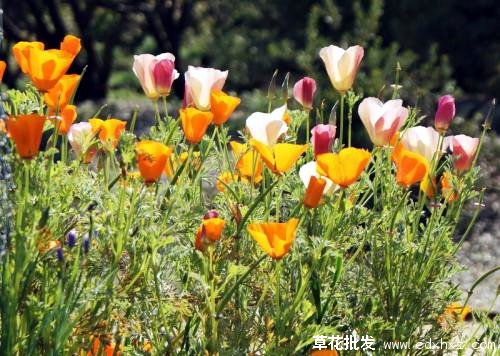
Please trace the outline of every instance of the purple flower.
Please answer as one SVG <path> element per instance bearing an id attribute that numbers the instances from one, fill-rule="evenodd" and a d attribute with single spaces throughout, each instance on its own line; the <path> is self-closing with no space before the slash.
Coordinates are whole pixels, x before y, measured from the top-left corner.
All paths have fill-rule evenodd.
<path id="1" fill-rule="evenodd" d="M 88 234 L 85 234 L 83 238 L 83 249 L 85 253 L 88 253 L 90 248 L 90 239 Z"/>
<path id="2" fill-rule="evenodd" d="M 64 260 L 64 253 L 62 247 L 57 247 L 56 251 L 56 255 L 57 259 L 59 262 L 63 262 Z"/>
<path id="3" fill-rule="evenodd" d="M 70 230 L 67 235 L 67 244 L 69 248 L 71 248 L 75 246 L 76 242 L 76 232 L 73 228 L 73 230 Z"/>

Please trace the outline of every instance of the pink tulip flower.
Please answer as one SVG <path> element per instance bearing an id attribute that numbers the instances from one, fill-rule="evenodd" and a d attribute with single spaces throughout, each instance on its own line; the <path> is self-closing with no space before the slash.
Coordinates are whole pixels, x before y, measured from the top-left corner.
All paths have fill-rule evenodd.
<path id="1" fill-rule="evenodd" d="M 350 47 L 346 50 L 336 46 L 331 45 L 321 49 L 319 54 L 324 63 L 331 82 L 334 88 L 342 94 L 348 91 L 352 86 L 361 61 L 364 54 L 364 49 L 358 45 Z"/>
<path id="2" fill-rule="evenodd" d="M 163 53 L 156 56 L 149 54 L 134 55 L 133 71 L 139 80 L 144 92 L 148 98 L 155 100 L 162 96 L 166 96 L 169 95 L 173 81 L 179 77 L 179 73 L 174 69 L 175 61 L 175 57 L 170 53 Z"/>
<path id="3" fill-rule="evenodd" d="M 463 134 L 445 138 L 455 159 L 454 162 L 455 169 L 460 173 L 461 173 L 470 169 L 473 163 L 479 143 L 479 139 L 468 136 Z"/>
<path id="4" fill-rule="evenodd" d="M 383 146 L 388 145 L 392 138 L 404 123 L 408 115 L 408 109 L 402 106 L 402 99 L 390 100 L 385 103 L 383 103 L 375 97 L 370 97 L 364 99 L 359 106 L 358 113 L 374 145 Z"/>
<path id="5" fill-rule="evenodd" d="M 304 77 L 295 84 L 293 90 L 293 96 L 305 109 L 310 110 L 312 109 L 313 100 L 316 89 L 316 84 L 315 80 L 309 77 Z"/>
<path id="6" fill-rule="evenodd" d="M 336 126 L 328 124 L 327 125 L 321 124 L 316 125 L 311 131 L 312 136 L 311 138 L 311 142 L 313 146 L 315 156 L 321 154 L 330 152 L 335 138 L 336 130 Z"/>
<path id="7" fill-rule="evenodd" d="M 449 95 L 444 95 L 439 98 L 437 110 L 435 116 L 434 125 L 437 131 L 443 132 L 447 131 L 455 115 L 455 100 L 453 96 Z"/>

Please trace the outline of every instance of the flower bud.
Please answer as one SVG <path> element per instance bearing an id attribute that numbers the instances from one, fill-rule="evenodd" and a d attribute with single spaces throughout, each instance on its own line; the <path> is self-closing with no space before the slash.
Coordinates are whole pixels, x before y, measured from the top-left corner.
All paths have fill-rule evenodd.
<path id="1" fill-rule="evenodd" d="M 203 218 L 205 220 L 214 218 L 218 218 L 219 217 L 219 213 L 214 209 L 213 209 L 211 210 L 210 210 L 206 213 L 205 214 Z"/>
<path id="2" fill-rule="evenodd" d="M 443 132 L 447 131 L 455 115 L 455 100 L 453 96 L 449 95 L 444 95 L 439 98 L 437 110 L 435 116 L 435 123 L 434 125 L 437 131 Z"/>
<path id="3" fill-rule="evenodd" d="M 71 248 L 75 246 L 76 240 L 76 232 L 73 228 L 73 230 L 70 230 L 67 235 L 67 246 Z"/>
<path id="4" fill-rule="evenodd" d="M 57 259 L 59 262 L 63 262 L 64 260 L 64 253 L 62 247 L 58 247 L 56 250 L 56 255 Z"/>
<path id="5" fill-rule="evenodd" d="M 331 148 L 335 138 L 336 130 L 336 126 L 328 124 L 328 125 L 320 124 L 316 126 L 311 130 L 312 137 L 311 138 L 311 142 L 313 146 L 315 156 L 323 153 L 327 153 L 331 151 Z"/>
<path id="6" fill-rule="evenodd" d="M 316 89 L 316 84 L 315 80 L 309 77 L 304 77 L 295 84 L 293 90 L 293 96 L 305 109 L 310 110 L 312 109 L 313 100 Z"/>

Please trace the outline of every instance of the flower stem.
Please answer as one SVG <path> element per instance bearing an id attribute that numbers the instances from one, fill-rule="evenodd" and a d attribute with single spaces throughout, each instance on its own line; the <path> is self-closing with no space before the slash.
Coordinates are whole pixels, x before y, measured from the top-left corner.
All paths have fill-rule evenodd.
<path id="1" fill-rule="evenodd" d="M 340 118 L 339 122 L 340 122 L 339 127 L 340 129 L 339 140 L 340 146 L 339 144 L 340 149 L 342 148 L 343 138 L 343 126 L 344 112 L 345 94 L 343 93 L 341 94 L 340 95 Z"/>

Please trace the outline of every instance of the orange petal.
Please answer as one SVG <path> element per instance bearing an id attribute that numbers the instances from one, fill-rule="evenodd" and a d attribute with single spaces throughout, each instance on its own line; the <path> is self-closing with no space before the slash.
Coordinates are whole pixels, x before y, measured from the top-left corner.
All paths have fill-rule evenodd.
<path id="1" fill-rule="evenodd" d="M 427 179 L 423 182 L 429 171 L 429 165 L 426 159 L 422 155 L 408 150 L 403 147 L 402 144 L 398 144 L 394 150 L 391 158 L 394 162 L 396 166 L 396 180 L 398 184 L 407 187 L 422 181 L 423 185 L 422 187 L 423 191 L 432 194 L 429 185 L 430 181 Z"/>
<path id="2" fill-rule="evenodd" d="M 2 81 L 3 77 L 6 67 L 6 62 L 4 61 L 0 61 L 0 82 Z"/>
<path id="3" fill-rule="evenodd" d="M 326 186 L 326 180 L 312 176 L 311 177 L 305 194 L 304 201 L 304 206 L 311 208 L 316 208 L 319 204 L 321 200 L 325 186 Z"/>
<path id="4" fill-rule="evenodd" d="M 248 145 L 239 143 L 235 141 L 231 141 L 230 144 L 233 153 L 237 160 L 236 167 L 235 167 L 238 172 L 240 176 L 248 178 L 251 181 L 253 176 L 254 183 L 259 183 L 262 179 L 262 162 L 258 158 L 258 156 L 256 152 L 248 147 Z"/>
<path id="5" fill-rule="evenodd" d="M 210 241 L 214 242 L 220 239 L 223 230 L 225 225 L 225 221 L 223 219 L 219 218 L 209 218 L 211 219 L 207 219 L 203 220 L 203 227 L 205 235 Z"/>
<path id="6" fill-rule="evenodd" d="M 193 144 L 199 143 L 203 138 L 209 125 L 213 119 L 213 115 L 211 112 L 207 112 L 201 111 L 195 108 L 190 107 L 179 110 L 180 115 L 182 123 L 182 127 L 187 141 Z"/>
<path id="7" fill-rule="evenodd" d="M 45 45 L 41 42 L 30 42 L 22 41 L 15 44 L 12 49 L 13 55 L 21 70 L 25 74 L 27 74 L 29 69 L 29 63 L 28 59 L 29 55 L 29 48 L 34 47 L 43 50 Z"/>
<path id="8" fill-rule="evenodd" d="M 7 131 L 10 137 L 14 142 L 19 156 L 25 159 L 31 159 L 38 154 L 42 136 L 45 120 L 45 116 L 34 114 L 30 114 L 28 115 L 19 115 L 16 117 L 9 117 L 6 122 L 7 126 Z"/>
<path id="9" fill-rule="evenodd" d="M 73 124 L 76 119 L 77 115 L 76 106 L 72 105 L 66 105 L 63 110 L 62 110 L 58 119 L 57 118 L 57 122 L 59 122 L 59 127 L 58 129 L 60 134 L 65 135 L 67 134 L 72 124 Z"/>
<path id="10" fill-rule="evenodd" d="M 28 74 L 33 83 L 40 91 L 45 92 L 52 88 L 67 71 L 73 60 L 73 56 L 67 52 L 59 50 L 43 50 L 33 47 L 28 47 Z"/>
<path id="11" fill-rule="evenodd" d="M 211 93 L 211 109 L 210 109 L 213 114 L 213 123 L 216 125 L 221 125 L 227 121 L 241 101 L 238 97 L 231 96 L 221 91 L 213 90 Z"/>
<path id="12" fill-rule="evenodd" d="M 251 139 L 250 142 L 253 147 L 258 151 L 262 159 L 266 164 L 270 170 L 277 174 L 282 174 L 287 172 L 307 149 L 307 145 L 299 145 L 286 143 L 276 144 L 271 148 L 259 141 Z"/>
<path id="13" fill-rule="evenodd" d="M 317 156 L 317 164 L 319 173 L 328 177 L 335 183 L 344 188 L 345 188 L 356 182 L 368 164 L 371 158 L 371 154 L 366 150 L 349 147 L 341 150 L 338 154 L 332 153 L 326 153 Z"/>
<path id="14" fill-rule="evenodd" d="M 296 230 L 299 220 L 294 217 L 287 222 L 283 223 L 254 223 L 248 225 L 247 230 L 253 238 L 262 249 L 265 252 L 274 259 L 280 259 L 287 254 L 295 238 Z"/>
<path id="15" fill-rule="evenodd" d="M 61 77 L 54 87 L 44 94 L 44 99 L 45 103 L 49 108 L 49 114 L 53 114 L 57 109 L 62 110 L 70 101 L 72 97 L 80 79 L 80 75 L 65 75 Z"/>
<path id="16" fill-rule="evenodd" d="M 73 35 L 66 35 L 60 45 L 60 49 L 63 51 L 67 52 L 75 56 L 80 52 L 81 48 L 81 40 L 77 37 Z"/>
<path id="17" fill-rule="evenodd" d="M 137 143 L 135 147 L 137 164 L 141 175 L 146 183 L 151 183 L 157 181 L 160 177 L 167 163 L 168 158 L 172 151 L 170 148 L 159 142 L 147 140 L 144 140 Z"/>

